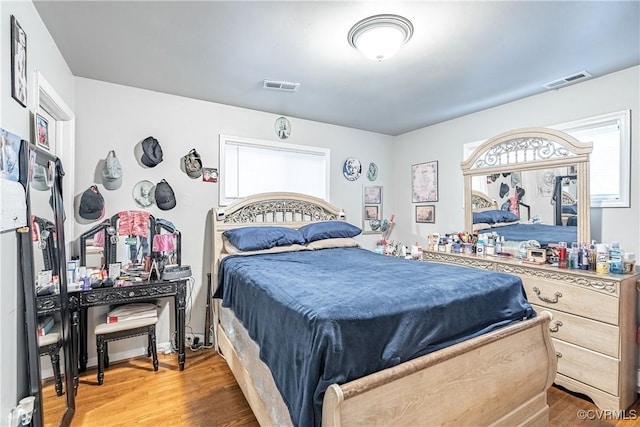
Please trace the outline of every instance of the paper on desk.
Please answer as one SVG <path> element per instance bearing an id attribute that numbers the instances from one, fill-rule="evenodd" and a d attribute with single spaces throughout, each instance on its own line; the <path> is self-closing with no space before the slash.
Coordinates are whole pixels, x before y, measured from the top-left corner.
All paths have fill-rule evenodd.
<path id="1" fill-rule="evenodd" d="M 27 225 L 26 195 L 24 187 L 20 183 L 6 179 L 0 179 L 0 231 L 6 231 L 22 227 Z"/>

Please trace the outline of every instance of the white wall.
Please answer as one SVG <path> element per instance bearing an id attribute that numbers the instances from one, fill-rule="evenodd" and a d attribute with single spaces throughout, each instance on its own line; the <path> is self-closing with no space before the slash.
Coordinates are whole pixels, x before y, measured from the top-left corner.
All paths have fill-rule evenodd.
<path id="1" fill-rule="evenodd" d="M 196 284 L 189 294 L 187 319 L 192 332 L 204 334 L 207 274 L 209 270 L 211 225 L 208 217 L 210 209 L 218 206 L 218 185 L 191 179 L 180 170 L 180 158 L 193 147 L 200 153 L 205 167 L 218 167 L 218 134 L 224 134 L 279 142 L 274 130 L 274 123 L 278 115 L 233 107 L 81 78 L 76 78 L 76 161 L 75 190 L 76 196 L 96 182 L 105 199 L 108 217 L 122 210 L 136 210 L 131 191 L 137 182 L 145 179 L 156 183 L 165 178 L 176 192 L 177 206 L 170 211 L 161 211 L 155 206 L 148 211 L 156 217 L 168 219 L 182 232 L 182 263 L 191 265 Z M 345 210 L 349 222 L 361 226 L 362 185 L 381 185 L 388 190 L 392 189 L 392 137 L 383 135 L 289 117 L 292 127 L 287 143 L 316 146 L 329 148 L 331 157 L 330 188 L 331 202 Z M 123 167 L 123 182 L 120 190 L 108 191 L 101 185 L 99 164 L 113 148 Z M 154 168 L 143 168 L 134 155 L 134 147 L 148 135 L 157 138 L 163 150 L 165 160 Z M 365 169 L 372 160 L 379 166 L 378 179 L 373 183 L 367 180 L 366 173 L 352 183 L 342 176 L 342 165 L 345 159 L 352 156 L 359 159 Z M 157 341 L 162 343 L 170 340 L 169 318 L 172 311 L 167 305 L 161 315 Z M 105 308 L 89 310 L 89 330 L 93 329 L 92 322 L 103 319 Z M 395 199 L 391 191 L 383 193 L 386 217 L 390 214 Z M 126 342 L 113 344 L 113 358 L 133 345 Z M 363 245 L 373 249 L 376 235 L 368 235 L 360 238 Z M 94 224 L 76 224 L 75 236 L 79 236 Z M 95 347 L 89 344 L 89 364 L 95 363 Z M 141 352 L 145 343 L 141 339 L 139 347 Z M 88 343 L 94 342 L 90 334 Z"/>
<path id="2" fill-rule="evenodd" d="M 34 109 L 34 83 L 33 72 L 39 70 L 56 89 L 69 106 L 73 106 L 74 96 L 74 80 L 69 68 L 62 57 L 31 1 L 0 1 L 0 127 L 20 136 L 24 139 L 30 139 L 31 120 L 30 111 Z M 0 356 L 0 425 L 4 425 L 11 408 L 28 393 L 24 336 L 23 330 L 24 316 L 23 292 L 17 271 L 18 259 L 15 232 L 0 233 L 0 274 L 2 290 L 0 301 L 0 340 L 3 344 Z M 14 15 L 27 35 L 27 56 L 28 108 L 24 108 L 11 97 L 10 15 Z"/>
<path id="3" fill-rule="evenodd" d="M 640 194 L 639 182 L 640 142 L 639 122 L 640 106 L 640 67 L 634 67 L 595 79 L 538 95 L 438 124 L 396 137 L 394 144 L 395 153 L 393 169 L 395 173 L 394 188 L 397 195 L 395 209 L 398 214 L 396 236 L 401 241 L 426 243 L 426 235 L 435 232 L 445 233 L 464 230 L 462 177 L 460 166 L 463 144 L 486 139 L 511 129 L 538 126 L 548 126 L 622 110 L 631 110 L 631 200 L 629 208 L 592 209 L 592 223 L 597 222 L 602 231 L 602 241 L 607 242 L 617 240 L 625 250 L 640 253 L 640 232 L 638 226 Z M 410 165 L 433 160 L 439 161 L 439 200 L 436 204 L 436 224 L 416 224 L 411 201 Z"/>

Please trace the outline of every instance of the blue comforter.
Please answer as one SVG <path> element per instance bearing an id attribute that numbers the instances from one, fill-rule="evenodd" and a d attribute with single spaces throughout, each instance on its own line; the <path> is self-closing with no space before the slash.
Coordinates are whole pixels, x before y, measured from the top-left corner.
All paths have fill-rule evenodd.
<path id="1" fill-rule="evenodd" d="M 542 247 L 546 247 L 550 243 L 566 242 L 570 245 L 571 242 L 577 242 L 577 226 L 571 226 L 552 225 L 542 224 L 520 224 L 515 224 L 479 230 L 479 233 L 488 232 L 494 232 L 501 236 L 504 236 L 505 240 L 514 241 L 536 240 L 540 243 Z"/>
<path id="2" fill-rule="evenodd" d="M 231 308 L 260 348 L 260 357 L 270 369 L 296 426 L 319 426 L 321 422 L 321 406 L 325 389 L 332 383 L 341 384 L 525 318 L 535 317 L 535 313 L 527 301 L 520 278 L 512 275 L 444 264 L 413 261 L 382 256 L 360 248 L 335 248 L 323 250 L 227 257 L 220 265 L 218 289 L 215 296 L 223 299 L 222 305 Z"/>

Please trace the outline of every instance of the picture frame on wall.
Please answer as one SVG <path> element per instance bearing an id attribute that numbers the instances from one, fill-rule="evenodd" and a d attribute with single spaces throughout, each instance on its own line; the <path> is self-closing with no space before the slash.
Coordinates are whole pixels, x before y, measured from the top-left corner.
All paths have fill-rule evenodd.
<path id="1" fill-rule="evenodd" d="M 362 227 L 362 234 L 372 234 L 381 233 L 380 227 L 381 228 L 383 212 L 382 199 L 382 186 L 363 186 L 363 198 Z"/>
<path id="2" fill-rule="evenodd" d="M 363 202 L 366 204 L 382 204 L 382 186 L 364 186 L 363 189 Z"/>
<path id="3" fill-rule="evenodd" d="M 48 122 L 42 115 L 35 113 L 35 133 L 36 145 L 47 150 L 50 150 Z"/>
<path id="4" fill-rule="evenodd" d="M 435 205 L 417 205 L 415 210 L 416 220 L 417 223 L 435 223 Z"/>
<path id="5" fill-rule="evenodd" d="M 11 15 L 10 25 L 11 27 L 11 77 L 12 97 L 25 108 L 27 105 L 27 38 L 26 34 L 18 22 L 15 16 Z"/>
<path id="6" fill-rule="evenodd" d="M 432 161 L 423 163 L 412 165 L 411 174 L 412 196 L 412 203 L 430 202 L 434 202 L 438 201 L 438 161 Z"/>
<path id="7" fill-rule="evenodd" d="M 364 210 L 364 214 L 365 220 L 375 220 L 379 219 L 379 206 L 377 205 L 365 205 Z"/>

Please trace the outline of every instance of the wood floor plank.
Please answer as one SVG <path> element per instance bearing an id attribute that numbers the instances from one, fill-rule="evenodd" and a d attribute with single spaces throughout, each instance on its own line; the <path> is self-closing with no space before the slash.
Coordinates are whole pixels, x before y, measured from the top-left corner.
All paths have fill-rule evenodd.
<path id="1" fill-rule="evenodd" d="M 96 371 L 90 370 L 82 374 L 76 400 L 76 411 L 71 427 L 120 427 L 135 425 L 145 426 L 234 427 L 258 427 L 257 422 L 224 359 L 212 350 L 207 349 L 188 353 L 184 372 L 179 370 L 175 354 L 159 356 L 160 366 L 158 371 L 154 372 L 149 358 L 143 357 L 112 363 L 105 373 L 103 386 L 97 386 Z M 551 427 L 575 426 L 580 427 L 640 427 L 640 401 L 636 401 L 622 419 L 615 419 L 611 415 L 598 410 L 592 402 L 553 386 L 548 393 Z M 64 410 L 64 397 L 57 397 L 52 384 L 47 384 L 43 390 L 45 405 L 45 426 L 56 426 Z M 586 413 L 590 419 L 582 419 Z"/>

